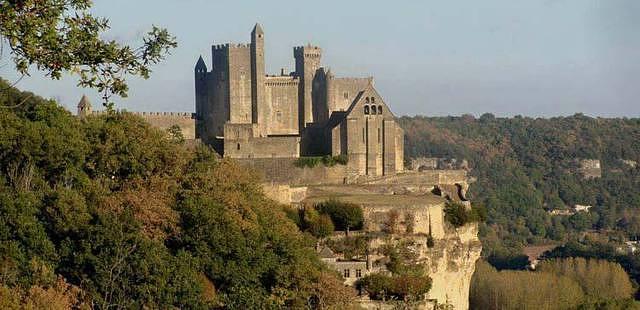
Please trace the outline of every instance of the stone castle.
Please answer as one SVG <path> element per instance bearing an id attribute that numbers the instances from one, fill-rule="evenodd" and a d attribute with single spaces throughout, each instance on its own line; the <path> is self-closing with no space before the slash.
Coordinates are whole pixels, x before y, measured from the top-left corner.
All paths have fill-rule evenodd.
<path id="1" fill-rule="evenodd" d="M 294 47 L 295 71 L 289 73 L 282 71 L 280 75 L 267 75 L 265 71 L 265 32 L 257 23 L 251 33 L 251 42 L 247 44 L 225 44 L 212 46 L 212 65 L 209 70 L 201 56 L 195 65 L 196 121 L 196 137 L 211 145 L 224 157 L 235 158 L 296 158 L 302 156 L 347 156 L 350 169 L 355 173 L 370 176 L 377 176 L 393 174 L 403 169 L 403 131 L 398 125 L 392 112 L 374 87 L 372 78 L 338 78 L 330 71 L 321 66 L 322 49 L 311 45 Z"/>
<path id="2" fill-rule="evenodd" d="M 389 108 L 374 87 L 372 78 L 338 78 L 320 65 L 322 50 L 316 46 L 294 47 L 295 71 L 274 76 L 265 74 L 264 30 L 257 23 L 251 34 L 251 43 L 216 45 L 212 47 L 212 67 L 208 68 L 201 56 L 195 65 L 195 113 L 133 112 L 162 130 L 179 125 L 186 140 L 198 140 L 213 147 L 223 157 L 231 158 L 261 175 L 263 190 L 267 197 L 293 208 L 302 208 L 332 199 L 360 205 L 365 218 L 363 230 L 350 233 L 367 239 L 367 255 L 348 257 L 325 244 L 318 248 L 320 258 L 330 267 L 342 274 L 346 284 L 352 285 L 366 274 L 387 273 L 385 247 L 407 244 L 432 279 L 433 287 L 416 308 L 431 309 L 444 304 L 456 309 L 468 309 L 471 278 L 482 249 L 477 233 L 479 227 L 474 223 L 456 228 L 447 222 L 444 215 L 447 203 L 453 202 L 472 207 L 465 195 L 470 183 L 466 161 L 431 158 L 418 158 L 411 161 L 411 169 L 404 169 L 403 132 Z M 347 164 L 306 166 L 296 165 L 305 156 L 339 156 L 347 159 Z M 357 303 L 365 309 L 387 309 L 393 306 L 393 302 L 371 300 L 365 296 L 360 296 Z M 84 96 L 78 105 L 78 115 L 101 114 L 91 110 L 91 104 Z M 335 232 L 329 238 L 337 243 L 344 238 L 343 232 Z M 397 222 L 390 231 L 389 224 L 394 217 Z"/>

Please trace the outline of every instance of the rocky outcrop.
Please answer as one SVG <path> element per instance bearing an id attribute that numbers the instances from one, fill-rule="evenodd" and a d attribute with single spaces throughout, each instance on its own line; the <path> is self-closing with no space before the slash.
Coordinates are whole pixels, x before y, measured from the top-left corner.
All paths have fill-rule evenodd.
<path id="1" fill-rule="evenodd" d="M 447 201 L 453 201 L 471 207 L 471 202 L 467 201 L 465 195 L 470 182 L 464 170 L 441 170 L 439 171 L 411 172 L 370 180 L 355 184 L 337 184 L 330 182 L 323 184 L 298 183 L 294 182 L 287 185 L 269 183 L 264 186 L 265 193 L 273 199 L 288 204 L 297 205 L 312 204 L 332 199 L 359 204 L 363 209 L 365 223 L 364 230 L 351 235 L 367 236 L 369 253 L 366 258 L 360 257 L 353 261 L 337 261 L 330 265 L 342 274 L 350 274 L 345 283 L 353 284 L 357 279 L 356 274 L 361 275 L 386 271 L 385 262 L 389 260 L 383 254 L 382 248 L 388 245 L 401 244 L 408 244 L 412 251 L 417 254 L 417 262 L 422 264 L 433 281 L 431 289 L 423 302 L 412 306 L 421 309 L 433 309 L 435 305 L 447 304 L 454 309 L 469 309 L 469 289 L 476 262 L 479 258 L 482 248 L 478 236 L 478 224 L 470 224 L 456 229 L 445 220 L 444 209 Z M 372 301 L 363 296 L 359 303 L 363 308 L 380 309 L 394 308 L 393 304 L 389 302 Z M 360 267 L 351 268 L 349 264 L 356 264 Z M 345 269 L 354 269 L 347 273 Z"/>
<path id="2" fill-rule="evenodd" d="M 442 239 L 436 239 L 434 247 L 422 251 L 421 255 L 427 262 L 429 269 L 429 274 L 433 281 L 432 288 L 428 295 L 428 299 L 434 299 L 440 303 L 450 304 L 456 309 L 469 309 L 469 291 L 472 276 L 475 270 L 475 265 L 480 256 L 482 248 L 477 235 L 478 231 L 477 224 L 471 224 L 460 228 L 451 230 L 446 233 Z"/>

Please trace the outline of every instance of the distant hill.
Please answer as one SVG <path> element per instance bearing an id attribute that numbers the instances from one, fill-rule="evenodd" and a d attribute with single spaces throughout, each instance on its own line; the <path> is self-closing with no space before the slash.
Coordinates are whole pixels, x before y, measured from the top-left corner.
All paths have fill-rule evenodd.
<path id="1" fill-rule="evenodd" d="M 399 121 L 406 133 L 405 158 L 428 157 L 467 159 L 477 181 L 469 188 L 473 202 L 485 204 L 489 214 L 487 223 L 481 230 L 485 256 L 497 264 L 505 257 L 520 255 L 524 245 L 564 241 L 594 230 L 608 236 L 616 236 L 620 239 L 636 239 L 640 236 L 640 170 L 637 164 L 640 160 L 640 119 L 616 118 L 593 118 L 578 114 L 573 116 L 545 119 L 524 117 L 498 118 L 486 113 L 479 118 L 467 115 L 459 117 L 402 117 Z M 575 205 L 592 206 L 587 212 L 574 210 Z"/>

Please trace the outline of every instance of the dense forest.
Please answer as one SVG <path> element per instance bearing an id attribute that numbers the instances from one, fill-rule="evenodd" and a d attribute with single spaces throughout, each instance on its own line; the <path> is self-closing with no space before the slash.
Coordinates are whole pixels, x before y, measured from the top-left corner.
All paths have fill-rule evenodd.
<path id="1" fill-rule="evenodd" d="M 310 234 L 300 232 L 281 206 L 265 197 L 255 176 L 230 161 L 217 159 L 207 147 L 187 147 L 178 132 L 152 128 L 140 118 L 126 113 L 117 113 L 81 120 L 51 101 L 13 89 L 0 80 L 0 170 L 0 309 L 137 308 L 253 308 L 343 306 L 349 303 L 355 293 L 342 285 L 342 279 L 320 262 L 314 250 L 315 240 Z"/>
<path id="2" fill-rule="evenodd" d="M 584 240 L 585 236 L 594 235 L 612 242 L 637 239 L 640 234 L 640 168 L 633 166 L 633 161 L 640 162 L 640 119 L 619 118 L 615 119 L 593 118 L 578 114 L 573 116 L 544 119 L 517 116 L 513 118 L 497 118 L 490 114 L 485 114 L 478 118 L 468 115 L 457 117 L 403 117 L 399 119 L 406 132 L 406 158 L 433 157 L 467 159 L 476 182 L 470 186 L 470 194 L 474 203 L 483 205 L 488 211 L 487 222 L 480 228 L 485 257 L 499 268 L 522 268 L 526 262 L 522 255 L 522 247 L 532 244 L 563 244 L 569 241 Z M 579 172 L 577 161 L 583 159 L 599 159 L 602 167 L 602 178 L 586 178 Z M 594 206 L 587 212 L 578 212 L 570 216 L 552 215 L 550 210 L 566 210 L 577 204 Z"/>

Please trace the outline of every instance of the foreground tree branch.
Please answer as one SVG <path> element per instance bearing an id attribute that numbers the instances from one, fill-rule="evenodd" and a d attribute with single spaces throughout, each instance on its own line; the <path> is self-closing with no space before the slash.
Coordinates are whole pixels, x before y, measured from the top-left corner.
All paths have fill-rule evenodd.
<path id="1" fill-rule="evenodd" d="M 126 76 L 137 76 L 147 79 L 151 72 L 151 66 L 163 60 L 170 50 L 177 46 L 176 40 L 167 30 L 154 26 L 143 38 L 141 46 L 135 48 L 120 44 L 113 40 L 103 40 L 99 36 L 109 29 L 108 19 L 91 16 L 88 10 L 93 5 L 91 0 L 0 0 L 0 39 L 5 41 L 16 69 L 20 74 L 29 75 L 29 67 L 34 66 L 53 79 L 60 79 L 63 72 L 79 75 L 78 86 L 94 88 L 103 94 L 104 105 L 108 108 L 112 108 L 113 104 L 110 100 L 114 94 L 126 98 L 128 91 Z"/>

